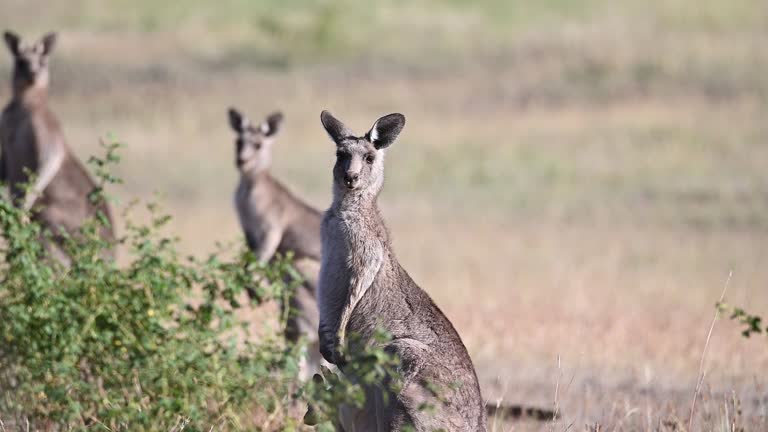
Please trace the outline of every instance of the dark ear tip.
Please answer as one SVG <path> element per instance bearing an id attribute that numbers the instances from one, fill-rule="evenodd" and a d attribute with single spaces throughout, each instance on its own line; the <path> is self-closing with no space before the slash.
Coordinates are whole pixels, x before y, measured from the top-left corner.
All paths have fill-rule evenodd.
<path id="1" fill-rule="evenodd" d="M 57 34 L 54 32 L 50 32 L 45 34 L 42 38 L 41 42 L 45 49 L 45 53 L 48 54 L 52 51 L 57 42 Z"/>
<path id="2" fill-rule="evenodd" d="M 242 115 L 239 110 L 233 107 L 229 107 L 231 108 L 228 108 L 228 114 L 230 118 L 238 118 L 242 117 Z"/>
<path id="3" fill-rule="evenodd" d="M 234 107 L 230 107 L 227 112 L 230 125 L 235 132 L 240 132 L 243 127 L 244 118 L 240 112 Z"/>
<path id="4" fill-rule="evenodd" d="M 329 123 L 333 117 L 329 111 L 324 109 L 321 113 L 320 117 L 321 123 L 324 127 L 328 127 Z"/>
<path id="5" fill-rule="evenodd" d="M 58 36 L 56 32 L 48 32 L 50 33 L 46 33 L 43 37 L 43 41 L 45 44 L 49 44 L 51 45 L 56 43 Z"/>

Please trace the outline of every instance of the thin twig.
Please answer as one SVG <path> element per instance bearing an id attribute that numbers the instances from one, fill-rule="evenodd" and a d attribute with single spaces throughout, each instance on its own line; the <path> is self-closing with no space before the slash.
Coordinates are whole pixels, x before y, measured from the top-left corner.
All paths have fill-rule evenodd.
<path id="1" fill-rule="evenodd" d="M 706 372 L 704 369 L 706 356 L 709 344 L 718 315 L 718 310 L 716 309 L 706 340 L 702 354 L 700 364 L 695 391 L 693 397 L 690 413 L 688 431 L 693 430 L 692 425 L 694 416 L 696 401 L 703 383 Z M 729 286 L 733 271 L 730 271 L 718 304 L 723 302 L 726 293 Z"/>
<path id="2" fill-rule="evenodd" d="M 557 360 L 558 366 L 558 374 L 556 384 L 554 399 L 554 403 L 552 421 L 551 430 L 554 431 L 556 421 L 558 417 L 559 403 L 559 389 L 560 381 L 562 374 L 561 362 L 561 358 L 558 354 Z"/>

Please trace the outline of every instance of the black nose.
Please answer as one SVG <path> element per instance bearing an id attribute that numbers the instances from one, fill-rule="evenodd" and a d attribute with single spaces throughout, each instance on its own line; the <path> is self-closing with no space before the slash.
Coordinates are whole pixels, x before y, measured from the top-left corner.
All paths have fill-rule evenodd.
<path id="1" fill-rule="evenodd" d="M 346 173 L 344 178 L 345 184 L 349 187 L 353 186 L 356 181 L 358 180 L 359 174 L 357 173 Z"/>

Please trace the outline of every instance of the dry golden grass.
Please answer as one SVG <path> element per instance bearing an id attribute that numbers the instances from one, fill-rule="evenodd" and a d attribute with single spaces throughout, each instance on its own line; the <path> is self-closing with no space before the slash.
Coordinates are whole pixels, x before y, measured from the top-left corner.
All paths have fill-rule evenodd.
<path id="1" fill-rule="evenodd" d="M 466 23 L 447 12 L 440 16 L 447 27 L 460 29 L 443 51 L 429 57 L 431 45 L 415 41 L 402 62 L 377 59 L 375 53 L 308 62 L 264 64 L 253 51 L 229 51 L 226 42 L 247 44 L 253 35 L 238 27 L 217 33 L 184 20 L 179 30 L 142 31 L 125 24 L 112 31 L 78 21 L 64 31 L 54 65 L 52 104 L 62 119 L 72 146 L 81 157 L 97 151 L 97 138 L 109 131 L 127 144 L 120 170 L 126 184 L 113 192 L 123 201 L 161 191 L 174 218 L 173 227 L 189 253 L 207 253 L 215 242 L 240 239 L 231 198 L 237 179 L 233 164 L 233 139 L 224 117 L 227 106 L 237 105 L 257 119 L 275 109 L 283 109 L 288 119 L 275 151 L 275 174 L 320 209 L 328 206 L 333 149 L 318 123 L 320 109 L 329 109 L 361 132 L 380 114 L 400 110 L 409 120 L 403 136 L 388 154 L 387 181 L 381 201 L 401 262 L 453 320 L 474 358 L 487 398 L 550 407 L 557 383 L 562 418 L 554 424 L 521 423 L 497 426 L 494 430 L 578 429 L 599 424 L 606 430 L 674 430 L 676 420 L 685 428 L 708 326 L 725 279 L 734 271 L 727 299 L 768 316 L 768 169 L 768 116 L 764 15 L 707 2 L 697 15 L 680 1 L 637 16 L 639 6 L 628 1 L 625 8 L 594 1 L 596 12 L 518 27 L 508 32 L 479 32 L 482 15 L 472 14 Z M 732 390 L 741 400 L 742 422 L 749 431 L 768 427 L 765 371 L 768 366 L 766 340 L 741 340 L 733 323 L 719 321 L 710 341 L 705 389 L 696 419 L 697 430 L 733 430 L 720 422 L 734 419 Z M 484 42 L 501 34 L 511 38 L 492 46 Z M 0 100 L 8 98 L 8 86 L 0 86 Z M 0 62 L 0 73 L 8 73 L 9 62 Z"/>

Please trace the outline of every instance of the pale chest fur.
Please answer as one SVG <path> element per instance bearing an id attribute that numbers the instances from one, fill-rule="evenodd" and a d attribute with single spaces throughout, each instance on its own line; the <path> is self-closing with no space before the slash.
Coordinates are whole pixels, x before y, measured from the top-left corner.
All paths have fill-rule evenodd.
<path id="1" fill-rule="evenodd" d="M 261 237 L 268 231 L 278 218 L 274 213 L 273 205 L 268 194 L 260 188 L 251 186 L 246 182 L 241 180 L 235 193 L 235 205 L 240 223 L 244 231 L 255 237 Z"/>
<path id="2" fill-rule="evenodd" d="M 321 322 L 334 323 L 334 330 L 339 334 L 339 342 L 343 343 L 348 322 L 353 311 L 373 283 L 383 263 L 387 246 L 386 235 L 382 236 L 380 223 L 362 216 L 360 212 L 340 212 L 328 214 L 324 223 L 322 236 L 324 252 L 320 278 L 320 304 Z"/>

